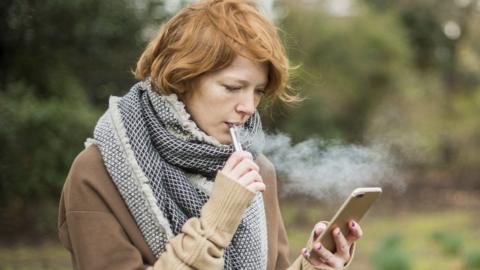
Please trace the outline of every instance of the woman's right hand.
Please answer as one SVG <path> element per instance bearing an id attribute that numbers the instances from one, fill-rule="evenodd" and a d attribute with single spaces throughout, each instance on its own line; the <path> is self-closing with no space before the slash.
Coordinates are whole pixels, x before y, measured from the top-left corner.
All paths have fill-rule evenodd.
<path id="1" fill-rule="evenodd" d="M 236 181 L 249 190 L 256 193 L 257 191 L 263 192 L 266 188 L 266 187 L 260 174 L 258 165 L 254 162 L 252 154 L 246 151 L 235 151 L 228 159 L 224 167 L 221 172 L 230 178 Z"/>

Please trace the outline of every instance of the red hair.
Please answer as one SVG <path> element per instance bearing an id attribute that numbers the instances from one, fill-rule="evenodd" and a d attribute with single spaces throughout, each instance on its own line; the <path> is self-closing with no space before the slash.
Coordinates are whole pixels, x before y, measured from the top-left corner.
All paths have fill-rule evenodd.
<path id="1" fill-rule="evenodd" d="M 279 39 L 276 28 L 270 21 L 260 14 L 253 3 L 249 1 L 233 0 L 206 0 L 189 6 L 183 9 L 166 23 L 161 28 L 156 37 L 150 42 L 137 63 L 135 77 L 140 80 L 151 77 L 154 88 L 158 91 L 168 94 L 174 93 L 181 96 L 190 89 L 194 81 L 203 74 L 220 70 L 229 66 L 237 55 L 246 57 L 253 61 L 268 64 L 268 82 L 266 95 L 271 98 L 278 98 L 286 103 L 300 101 L 297 96 L 288 93 L 288 77 L 289 65 L 284 48 Z"/>

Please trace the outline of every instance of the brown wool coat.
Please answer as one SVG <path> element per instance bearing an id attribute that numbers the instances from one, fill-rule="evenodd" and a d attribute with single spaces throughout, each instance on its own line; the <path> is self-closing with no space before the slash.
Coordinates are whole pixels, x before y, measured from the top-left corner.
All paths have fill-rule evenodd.
<path id="1" fill-rule="evenodd" d="M 63 188 L 59 209 L 58 229 L 61 242 L 70 251 L 73 269 L 223 269 L 223 249 L 227 246 L 233 235 L 244 211 L 253 197 L 254 194 L 222 174 L 217 175 L 211 197 L 202 209 L 201 218 L 190 218 L 182 229 L 182 233 L 171 239 L 167 246 L 167 250 L 157 259 L 152 254 L 134 220 L 117 190 L 104 166 L 100 152 L 96 146 L 89 146 L 76 157 Z M 315 269 L 300 256 L 289 268 L 287 237 L 282 220 L 278 202 L 275 171 L 273 165 L 264 157 L 259 157 L 256 161 L 260 168 L 260 172 L 266 185 L 266 190 L 263 195 L 266 214 L 268 237 L 268 270 L 281 269 Z"/>

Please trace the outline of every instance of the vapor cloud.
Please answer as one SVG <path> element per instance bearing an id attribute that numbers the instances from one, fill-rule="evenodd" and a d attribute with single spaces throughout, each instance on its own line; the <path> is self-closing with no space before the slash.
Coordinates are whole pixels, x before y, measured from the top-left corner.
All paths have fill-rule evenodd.
<path id="1" fill-rule="evenodd" d="M 389 186 L 401 191 L 405 189 L 405 183 L 398 166 L 399 162 L 389 153 L 385 144 L 374 144 L 366 146 L 361 145 L 343 144 L 337 141 L 327 141 L 315 139 L 310 139 L 293 145 L 290 138 L 284 134 L 266 134 L 264 140 L 257 139 L 255 143 L 256 150 L 262 152 L 272 161 L 280 178 L 286 180 L 282 191 L 287 194 L 294 193 L 308 194 L 320 199 L 332 199 L 343 198 L 350 194 L 355 188 L 360 187 L 378 186 L 383 187 Z"/>

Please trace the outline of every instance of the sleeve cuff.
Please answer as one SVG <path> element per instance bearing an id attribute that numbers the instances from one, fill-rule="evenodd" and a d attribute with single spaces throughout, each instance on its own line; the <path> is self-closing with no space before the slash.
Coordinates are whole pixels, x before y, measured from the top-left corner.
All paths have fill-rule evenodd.
<path id="1" fill-rule="evenodd" d="M 201 213 L 202 219 L 216 230 L 233 234 L 236 230 L 241 220 L 246 209 L 247 209 L 255 195 L 255 193 L 249 190 L 237 182 L 228 177 L 220 171 L 217 174 L 210 198 L 202 209 Z"/>

